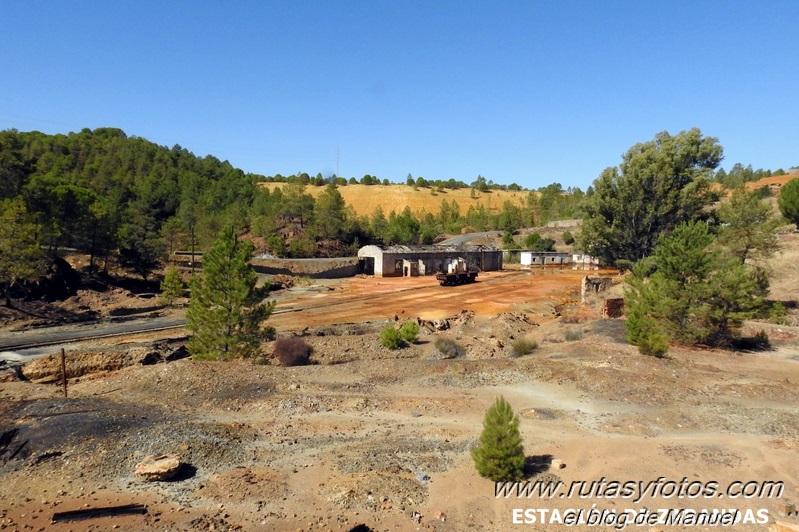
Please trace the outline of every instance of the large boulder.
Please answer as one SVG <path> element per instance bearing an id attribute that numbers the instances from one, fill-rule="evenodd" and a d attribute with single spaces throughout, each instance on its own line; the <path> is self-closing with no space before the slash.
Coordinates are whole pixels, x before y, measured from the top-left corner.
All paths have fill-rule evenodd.
<path id="1" fill-rule="evenodd" d="M 182 464 L 179 456 L 170 454 L 164 454 L 162 455 L 151 455 L 146 457 L 136 466 L 135 471 L 136 476 L 145 481 L 165 481 L 173 478 L 181 468 Z"/>

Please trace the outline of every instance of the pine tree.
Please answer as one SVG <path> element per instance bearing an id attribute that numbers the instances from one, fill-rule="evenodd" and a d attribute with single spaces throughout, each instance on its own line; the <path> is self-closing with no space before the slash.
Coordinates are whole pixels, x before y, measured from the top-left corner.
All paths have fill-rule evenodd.
<path id="1" fill-rule="evenodd" d="M 718 242 L 727 249 L 742 263 L 746 263 L 747 259 L 767 259 L 774 255 L 779 247 L 776 231 L 778 227 L 783 222 L 773 215 L 771 205 L 759 198 L 756 191 L 748 191 L 745 187 L 741 186 L 735 189 L 728 201 L 724 202 L 716 211 L 721 226 L 718 231 Z"/>
<path id="2" fill-rule="evenodd" d="M 781 212 L 785 218 L 799 227 L 799 178 L 794 178 L 782 186 L 778 200 L 778 205 Z"/>
<path id="3" fill-rule="evenodd" d="M 480 475 L 494 481 L 508 481 L 521 480 L 524 475 L 525 458 L 521 436 L 519 432 L 519 419 L 503 397 L 498 397 L 493 405 L 486 413 L 483 423 L 483 431 L 480 438 L 480 445 L 471 452 L 477 470 Z"/>
<path id="4" fill-rule="evenodd" d="M 414 321 L 408 319 L 402 326 L 399 331 L 401 339 L 406 342 L 410 343 L 414 343 L 417 341 L 419 333 L 419 328 L 418 324 Z"/>
<path id="5" fill-rule="evenodd" d="M 715 138 L 703 136 L 698 128 L 672 136 L 666 132 L 658 133 L 653 141 L 637 144 L 629 149 L 618 167 L 607 168 L 594 183 L 594 191 L 582 205 L 585 215 L 580 238 L 580 248 L 608 263 L 627 268 L 639 260 L 652 254 L 660 235 L 669 233 L 680 223 L 703 218 L 706 206 L 712 204 L 715 198 L 708 179 L 721 160 L 723 150 Z"/>
<path id="6" fill-rule="evenodd" d="M 10 289 L 19 281 L 35 279 L 41 271 L 42 261 L 42 251 L 35 237 L 38 231 L 22 200 L 18 198 L 0 202 L 0 286 L 4 288 L 5 305 L 11 307 Z"/>
<path id="7" fill-rule="evenodd" d="M 172 305 L 176 299 L 183 295 L 183 281 L 181 275 L 175 267 L 169 267 L 166 272 L 160 286 L 162 293 L 162 297 L 168 305 Z"/>
<path id="8" fill-rule="evenodd" d="M 192 279 L 191 296 L 187 317 L 188 326 L 194 333 L 187 345 L 194 358 L 214 360 L 218 358 L 225 360 L 237 357 L 249 357 L 255 354 L 264 336 L 260 326 L 274 310 L 275 302 L 263 303 L 264 291 L 256 288 L 257 276 L 249 261 L 252 257 L 253 247 L 251 243 L 239 241 L 232 226 L 227 226 L 220 233 L 211 249 L 203 255 L 203 272 Z"/>
<path id="9" fill-rule="evenodd" d="M 627 340 L 652 354 L 665 353 L 664 339 L 692 345 L 726 346 L 735 338 L 745 319 L 751 318 L 760 310 L 765 289 L 759 282 L 757 270 L 748 268 L 737 258 L 714 246 L 716 241 L 705 222 L 693 222 L 677 226 L 673 232 L 660 238 L 653 257 L 639 262 L 633 269 L 634 275 L 628 280 L 624 298 L 628 308 Z"/>

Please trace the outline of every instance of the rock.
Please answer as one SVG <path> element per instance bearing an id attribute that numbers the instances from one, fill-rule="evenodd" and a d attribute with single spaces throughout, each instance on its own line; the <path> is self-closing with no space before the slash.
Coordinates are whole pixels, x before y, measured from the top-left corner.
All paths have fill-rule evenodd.
<path id="1" fill-rule="evenodd" d="M 566 467 L 562 460 L 558 459 L 553 459 L 550 465 L 550 469 L 554 469 L 557 470 L 562 469 Z"/>
<path id="2" fill-rule="evenodd" d="M 66 359 L 67 379 L 77 378 L 89 374 L 107 371 L 115 371 L 137 363 L 141 358 L 135 353 L 126 353 L 122 355 L 118 353 L 92 352 L 88 353 L 66 353 Z M 49 356 L 40 358 L 27 363 L 22 366 L 21 372 L 24 377 L 33 382 L 53 382 L 61 379 L 61 367 L 60 354 L 54 354 Z"/>
<path id="3" fill-rule="evenodd" d="M 168 454 L 162 455 L 151 455 L 146 457 L 136 466 L 135 471 L 136 476 L 146 481 L 163 481 L 168 480 L 174 477 L 182 466 L 179 456 Z"/>
<path id="4" fill-rule="evenodd" d="M 426 473 L 420 472 L 416 472 L 415 475 L 416 479 L 420 482 L 424 484 L 430 481 L 430 477 Z"/>
<path id="5" fill-rule="evenodd" d="M 180 347 L 165 357 L 165 361 L 169 362 L 186 358 L 190 357 L 190 353 L 185 345 Z"/>
<path id="6" fill-rule="evenodd" d="M 433 326 L 434 326 L 436 330 L 441 331 L 449 329 L 450 327 L 449 321 L 446 319 L 438 319 L 433 322 Z"/>
<path id="7" fill-rule="evenodd" d="M 140 365 L 151 365 L 159 363 L 163 361 L 162 356 L 157 352 L 153 351 L 146 354 L 140 361 Z"/>
<path id="8" fill-rule="evenodd" d="M 16 381 L 20 380 L 21 374 L 19 366 L 8 367 L 4 361 L 0 361 L 0 383 L 5 382 L 9 382 Z"/>

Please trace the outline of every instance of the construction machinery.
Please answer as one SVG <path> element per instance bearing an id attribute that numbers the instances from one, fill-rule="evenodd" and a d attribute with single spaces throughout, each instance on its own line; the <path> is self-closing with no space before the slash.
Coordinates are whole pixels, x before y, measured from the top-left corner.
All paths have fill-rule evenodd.
<path id="1" fill-rule="evenodd" d="M 474 282 L 478 274 L 478 270 L 468 265 L 465 260 L 461 258 L 451 260 L 445 266 L 447 270 L 436 273 L 436 278 L 442 286 L 451 286 L 470 283 Z"/>

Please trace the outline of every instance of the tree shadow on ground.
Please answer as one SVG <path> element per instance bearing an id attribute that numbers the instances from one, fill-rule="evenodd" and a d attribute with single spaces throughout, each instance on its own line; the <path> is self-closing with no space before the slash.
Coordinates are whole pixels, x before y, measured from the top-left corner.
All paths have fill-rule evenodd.
<path id="1" fill-rule="evenodd" d="M 544 472 L 548 471 L 553 459 L 553 455 L 547 454 L 539 455 L 527 456 L 525 460 L 524 472 L 526 477 L 528 478 Z"/>
<path id="2" fill-rule="evenodd" d="M 178 482 L 187 480 L 192 478 L 196 475 L 197 471 L 197 467 L 187 463 L 183 463 L 180 467 L 176 474 L 170 479 L 166 482 Z"/>

